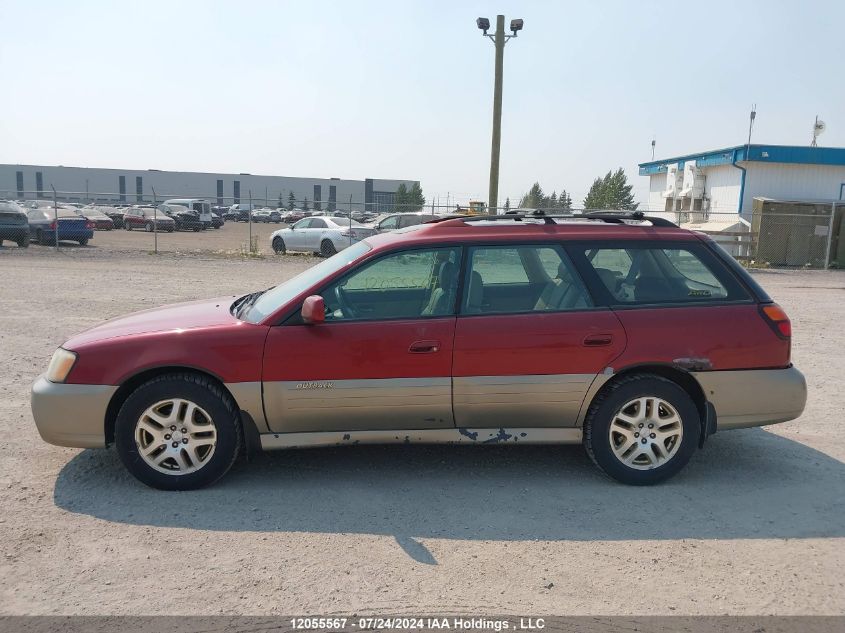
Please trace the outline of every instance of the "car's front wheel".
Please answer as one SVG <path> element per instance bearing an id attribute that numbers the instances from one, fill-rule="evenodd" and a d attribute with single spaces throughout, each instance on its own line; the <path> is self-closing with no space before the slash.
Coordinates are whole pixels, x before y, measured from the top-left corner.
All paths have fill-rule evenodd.
<path id="1" fill-rule="evenodd" d="M 242 431 L 235 403 L 217 384 L 204 376 L 189 373 L 163 375 L 144 383 L 129 396 L 120 409 L 115 426 L 115 443 L 121 459 L 129 472 L 146 485 L 163 490 L 184 490 L 200 488 L 216 481 L 232 467 L 242 445 Z"/>
<path id="2" fill-rule="evenodd" d="M 686 465 L 697 447 L 701 431 L 700 418 L 696 405 L 686 391 L 677 384 L 665 378 L 652 374 L 635 374 L 616 381 L 598 395 L 591 405 L 584 423 L 584 443 L 587 453 L 601 470 L 620 482 L 635 485 L 647 485 L 657 483 L 674 475 Z"/>
<path id="3" fill-rule="evenodd" d="M 283 255 L 286 253 L 286 247 L 284 242 L 281 237 L 275 237 L 272 242 L 272 246 L 275 253 Z"/>
<path id="4" fill-rule="evenodd" d="M 324 257 L 330 257 L 337 253 L 337 250 L 332 241 L 328 239 L 322 241 L 320 248 L 320 254 Z"/>

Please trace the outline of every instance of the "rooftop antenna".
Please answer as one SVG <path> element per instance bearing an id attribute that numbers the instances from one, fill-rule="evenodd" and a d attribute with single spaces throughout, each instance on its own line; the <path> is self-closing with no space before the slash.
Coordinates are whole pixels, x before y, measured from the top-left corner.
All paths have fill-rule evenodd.
<path id="1" fill-rule="evenodd" d="M 751 141 L 752 131 L 754 123 L 756 116 L 756 104 L 753 104 L 750 115 L 747 146 L 748 144 L 750 147 Z"/>
<path id="2" fill-rule="evenodd" d="M 655 157 L 655 152 L 656 140 L 654 137 L 651 141 L 652 157 L 652 161 L 653 161 Z"/>
<path id="3" fill-rule="evenodd" d="M 826 130 L 826 126 L 825 122 L 819 119 L 817 114 L 814 121 L 813 129 L 811 147 L 817 147 L 817 137 L 822 134 Z"/>

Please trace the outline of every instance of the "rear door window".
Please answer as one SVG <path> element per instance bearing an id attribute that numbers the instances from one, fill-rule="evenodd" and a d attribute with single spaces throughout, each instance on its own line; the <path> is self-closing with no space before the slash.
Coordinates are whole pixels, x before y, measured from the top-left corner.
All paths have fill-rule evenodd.
<path id="1" fill-rule="evenodd" d="M 513 247 L 486 246 L 470 248 L 462 305 L 462 314 L 494 314 L 537 312 L 551 312 L 584 309 L 592 307 L 592 301 L 580 279 L 562 248 L 556 245 L 526 245 Z"/>
<path id="2" fill-rule="evenodd" d="M 579 247 L 577 256 L 582 256 L 615 304 L 696 303 L 715 301 L 742 301 L 750 299 L 748 294 L 729 272 L 724 269 L 715 257 L 699 245 L 653 245 L 627 244 L 618 246 L 610 245 L 600 245 Z"/>

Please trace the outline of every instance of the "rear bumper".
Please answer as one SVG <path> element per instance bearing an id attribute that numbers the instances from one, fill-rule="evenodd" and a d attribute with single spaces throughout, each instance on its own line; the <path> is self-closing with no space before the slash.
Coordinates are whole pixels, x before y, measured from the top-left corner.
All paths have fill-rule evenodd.
<path id="1" fill-rule="evenodd" d="M 29 235 L 29 231 L 28 226 L 24 225 L 25 226 L 0 226 L 0 239 L 3 239 L 13 241 L 17 241 L 27 239 Z"/>
<path id="2" fill-rule="evenodd" d="M 57 384 L 48 381 L 44 376 L 40 376 L 31 387 L 31 406 L 34 420 L 39 433 L 45 441 L 54 445 L 85 448 L 105 448 L 105 415 L 107 406 L 118 387 L 106 385 Z"/>
<path id="3" fill-rule="evenodd" d="M 803 413 L 807 395 L 806 381 L 802 373 L 794 367 L 783 369 L 697 372 L 692 373 L 701 386 L 707 399 L 715 409 L 718 430 L 752 427 L 783 422 L 797 418 Z"/>
<path id="4" fill-rule="evenodd" d="M 59 228 L 58 233 L 59 241 L 77 241 L 81 239 L 92 239 L 94 235 L 93 229 L 85 228 L 75 229 Z M 56 231 L 53 229 L 42 230 L 43 237 L 51 240 L 55 239 Z"/>

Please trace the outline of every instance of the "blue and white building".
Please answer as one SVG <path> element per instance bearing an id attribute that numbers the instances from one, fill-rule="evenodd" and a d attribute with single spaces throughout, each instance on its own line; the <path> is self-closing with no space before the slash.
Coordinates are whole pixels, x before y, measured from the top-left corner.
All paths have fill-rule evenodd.
<path id="1" fill-rule="evenodd" d="M 640 209 L 655 212 L 690 212 L 688 217 L 702 219 L 737 214 L 741 217 L 750 217 L 754 197 L 792 200 L 845 200 L 845 148 L 769 145 L 742 145 L 646 162 L 639 165 L 639 175 L 648 177 L 650 183 L 647 203 L 640 205 Z"/>

